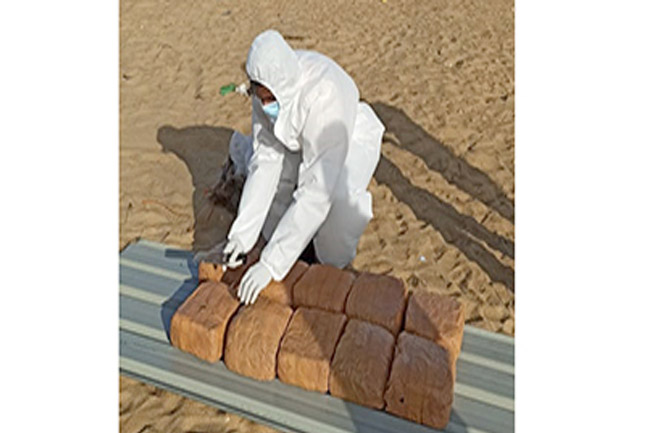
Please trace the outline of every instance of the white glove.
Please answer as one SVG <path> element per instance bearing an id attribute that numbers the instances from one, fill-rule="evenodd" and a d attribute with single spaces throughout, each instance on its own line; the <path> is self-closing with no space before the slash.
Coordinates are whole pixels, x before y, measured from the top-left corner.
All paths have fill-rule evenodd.
<path id="1" fill-rule="evenodd" d="M 224 257 L 228 260 L 223 264 L 227 268 L 234 268 L 241 266 L 244 260 L 238 258 L 239 255 L 244 253 L 243 248 L 237 241 L 233 240 L 229 240 L 223 250 Z"/>
<path id="2" fill-rule="evenodd" d="M 258 262 L 250 267 L 244 275 L 239 286 L 237 293 L 240 301 L 246 305 L 253 304 L 256 300 L 259 294 L 272 280 L 272 276 L 268 268 L 262 262 Z"/>

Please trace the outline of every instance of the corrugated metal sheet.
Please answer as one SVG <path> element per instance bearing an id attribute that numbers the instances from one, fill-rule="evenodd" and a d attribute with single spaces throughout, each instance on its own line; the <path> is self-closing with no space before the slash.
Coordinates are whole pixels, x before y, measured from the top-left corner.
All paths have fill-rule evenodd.
<path id="1" fill-rule="evenodd" d="M 147 241 L 140 241 L 130 245 L 120 255 L 120 370 L 124 374 L 152 384 L 288 432 L 342 433 L 346 432 L 375 433 L 420 433 L 437 431 L 400 418 L 325 395 L 307 391 L 275 381 L 268 383 L 259 382 L 230 372 L 222 363 L 209 364 L 171 346 L 168 341 L 168 327 L 173 313 L 196 286 L 196 267 L 191 260 L 191 252 Z M 514 432 L 514 339 L 466 325 L 462 352 L 457 364 L 457 382 L 451 420 L 444 432 L 497 433 Z"/>

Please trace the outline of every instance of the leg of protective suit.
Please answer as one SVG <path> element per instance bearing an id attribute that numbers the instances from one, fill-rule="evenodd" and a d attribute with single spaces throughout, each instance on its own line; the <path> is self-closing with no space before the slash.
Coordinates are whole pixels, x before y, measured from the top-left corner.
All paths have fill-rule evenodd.
<path id="1" fill-rule="evenodd" d="M 342 268 L 352 261 L 356 255 L 356 251 L 359 240 L 372 216 L 372 197 L 367 188 L 379 161 L 381 149 L 381 141 L 385 128 L 368 105 L 360 102 L 348 155 L 344 164 L 344 168 L 337 184 L 332 205 L 327 217 L 314 238 L 314 244 L 317 258 L 320 262 Z"/>
<path id="2" fill-rule="evenodd" d="M 317 258 L 319 262 L 340 268 L 344 267 L 352 261 L 356 255 L 356 251 L 359 240 L 368 223 L 372 217 L 372 196 L 367 190 L 352 199 L 355 203 L 350 203 L 346 200 L 338 200 L 333 203 L 327 218 L 314 238 L 314 244 Z"/>
<path id="3" fill-rule="evenodd" d="M 236 130 L 231 137 L 229 145 L 229 152 L 230 158 L 235 166 L 235 174 L 239 175 L 240 174 L 246 176 L 248 173 L 247 167 L 253 153 L 252 136 L 242 134 Z"/>

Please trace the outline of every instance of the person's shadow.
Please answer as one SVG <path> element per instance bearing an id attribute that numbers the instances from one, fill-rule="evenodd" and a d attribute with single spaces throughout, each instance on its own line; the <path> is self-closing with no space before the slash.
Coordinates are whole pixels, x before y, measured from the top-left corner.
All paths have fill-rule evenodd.
<path id="1" fill-rule="evenodd" d="M 460 213 L 451 205 L 429 192 L 412 184 L 403 174 L 398 167 L 382 155 L 374 176 L 377 182 L 388 186 L 397 199 L 408 205 L 419 219 L 426 222 L 439 231 L 446 241 L 455 246 L 469 259 L 476 263 L 495 281 L 500 282 L 514 292 L 514 270 L 500 262 L 481 242 L 485 242 L 489 247 L 514 259 L 514 242 L 490 231 L 472 217 Z M 386 134 L 391 133 L 396 137 L 399 143 L 385 136 L 384 141 L 390 142 L 422 158 L 430 169 L 438 172 L 449 182 L 455 185 L 514 223 L 514 204 L 496 184 L 484 173 L 453 154 L 453 152 L 410 119 L 402 110 L 383 103 L 373 103 L 371 105 L 386 127 Z"/>
<path id="2" fill-rule="evenodd" d="M 440 173 L 448 182 L 455 185 L 500 214 L 509 221 L 514 223 L 514 202 L 510 200 L 498 185 L 491 180 L 489 176 L 456 155 L 447 147 L 438 140 L 430 135 L 425 130 L 406 115 L 403 110 L 380 102 L 370 104 L 386 127 L 386 133 L 393 133 L 400 142 L 396 143 L 391 139 L 384 136 L 384 140 L 397 145 L 420 157 L 430 169 Z"/>
<path id="3" fill-rule="evenodd" d="M 234 131 L 230 128 L 205 126 L 191 126 L 178 129 L 171 126 L 165 125 L 158 129 L 157 140 L 162 147 L 163 152 L 172 152 L 185 163 L 192 177 L 193 188 L 194 238 L 192 246 L 193 252 L 208 249 L 225 238 L 234 217 L 225 207 L 212 205 L 208 200 L 207 192 L 217 181 L 221 173 L 221 168 L 228 155 L 230 137 Z"/>

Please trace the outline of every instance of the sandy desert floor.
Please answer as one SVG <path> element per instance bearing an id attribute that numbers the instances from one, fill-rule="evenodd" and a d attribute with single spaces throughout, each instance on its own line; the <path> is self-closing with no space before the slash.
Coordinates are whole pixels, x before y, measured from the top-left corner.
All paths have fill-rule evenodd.
<path id="1" fill-rule="evenodd" d="M 204 190 L 216 182 L 233 130 L 250 133 L 250 102 L 238 94 L 218 95 L 221 85 L 246 81 L 243 65 L 253 37 L 269 27 L 280 31 L 294 48 L 318 50 L 334 59 L 355 79 L 364 100 L 371 104 L 386 126 L 381 160 L 370 187 L 375 216 L 362 237 L 353 268 L 402 277 L 411 289 L 434 291 L 456 297 L 466 305 L 466 323 L 514 336 L 514 4 L 513 0 L 351 1 L 211 1 L 120 0 L 120 249 L 139 237 L 195 250 L 207 247 L 224 237 L 233 216 L 223 209 L 208 210 Z M 120 424 L 122 432 L 265 432 L 274 430 L 121 376 L 120 381 Z"/>

